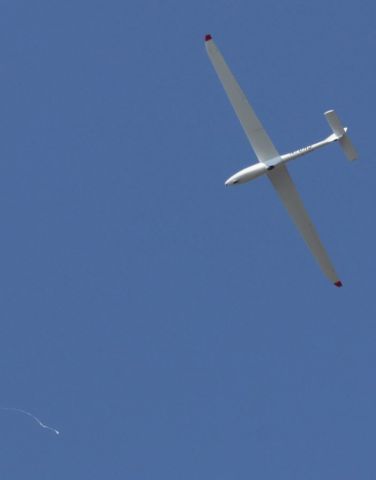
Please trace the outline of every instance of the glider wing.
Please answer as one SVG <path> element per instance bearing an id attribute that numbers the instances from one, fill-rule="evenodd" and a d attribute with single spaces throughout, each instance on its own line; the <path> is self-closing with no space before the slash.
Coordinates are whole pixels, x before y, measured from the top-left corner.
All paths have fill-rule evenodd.
<path id="1" fill-rule="evenodd" d="M 259 161 L 265 163 L 270 160 L 280 156 L 256 115 L 239 85 L 226 63 L 221 53 L 215 44 L 210 35 L 206 35 L 205 40 L 206 48 L 210 59 L 219 78 L 250 143 Z"/>
<path id="2" fill-rule="evenodd" d="M 337 275 L 326 251 L 311 221 L 286 167 L 282 165 L 267 173 L 267 174 L 276 191 L 310 250 L 316 259 L 325 275 L 338 287 L 343 286 Z"/>

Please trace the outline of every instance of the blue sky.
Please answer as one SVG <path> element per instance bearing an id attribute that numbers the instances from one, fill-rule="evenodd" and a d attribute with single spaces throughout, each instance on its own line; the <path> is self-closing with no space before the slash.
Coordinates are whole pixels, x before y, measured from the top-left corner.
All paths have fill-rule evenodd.
<path id="1" fill-rule="evenodd" d="M 250 479 L 375 479 L 376 465 L 374 451 L 376 425 L 375 344 L 375 165 L 373 139 L 375 19 L 375 2 L 304 1 L 207 1 L 34 1 L 4 0 L 0 6 L 0 132 L 0 221 L 1 406 L 26 409 L 62 432 L 60 437 L 40 428 L 32 419 L 16 412 L 0 411 L 1 439 L 0 477 L 8 480 L 19 479 Z M 330 133 L 322 112 L 334 107 L 348 127 L 361 159 L 351 165 L 336 144 L 291 164 L 291 173 L 345 287 L 336 290 L 320 272 L 265 177 L 238 188 L 223 188 L 226 177 L 256 160 L 206 55 L 203 36 L 211 33 L 277 147 L 283 153 L 318 140 Z"/>

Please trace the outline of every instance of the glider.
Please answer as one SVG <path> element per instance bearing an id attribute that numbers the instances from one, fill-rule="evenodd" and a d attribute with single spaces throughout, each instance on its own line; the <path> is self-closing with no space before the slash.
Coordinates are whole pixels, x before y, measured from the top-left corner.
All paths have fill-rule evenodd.
<path id="1" fill-rule="evenodd" d="M 206 49 L 210 59 L 234 110 L 257 157 L 259 163 L 250 166 L 236 173 L 226 180 L 225 185 L 233 185 L 245 183 L 264 174 L 268 177 L 310 250 L 320 266 L 323 272 L 335 286 L 342 287 L 342 283 L 339 279 L 328 255 L 311 221 L 286 167 L 286 163 L 322 147 L 338 141 L 348 159 L 352 161 L 357 158 L 357 154 L 347 134 L 347 128 L 343 126 L 333 109 L 324 113 L 333 133 L 321 141 L 289 153 L 280 155 L 256 115 L 213 40 L 211 35 L 205 35 L 205 41 Z"/>

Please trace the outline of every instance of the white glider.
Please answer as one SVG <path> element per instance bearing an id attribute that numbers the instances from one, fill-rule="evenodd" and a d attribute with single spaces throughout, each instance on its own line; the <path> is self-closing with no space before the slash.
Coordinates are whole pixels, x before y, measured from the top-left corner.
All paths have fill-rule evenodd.
<path id="1" fill-rule="evenodd" d="M 251 145 L 258 159 L 259 163 L 248 167 L 236 173 L 226 181 L 224 185 L 232 185 L 245 183 L 262 175 L 267 175 L 300 232 L 305 241 L 324 273 L 335 286 L 341 287 L 342 283 L 339 279 L 325 249 L 322 244 L 308 215 L 285 165 L 289 161 L 295 159 L 331 143 L 338 141 L 348 159 L 355 161 L 357 154 L 347 134 L 347 128 L 343 127 L 336 113 L 332 109 L 324 113 L 333 133 L 323 140 L 316 143 L 283 155 L 279 154 L 247 100 L 244 94 L 210 35 L 205 35 L 205 42 L 209 57 Z"/>

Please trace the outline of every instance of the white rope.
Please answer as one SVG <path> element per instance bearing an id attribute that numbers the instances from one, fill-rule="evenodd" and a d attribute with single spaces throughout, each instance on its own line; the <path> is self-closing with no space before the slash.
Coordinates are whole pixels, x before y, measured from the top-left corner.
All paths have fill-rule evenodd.
<path id="1" fill-rule="evenodd" d="M 34 420 L 43 428 L 52 431 L 58 436 L 60 432 L 56 429 L 49 426 L 45 424 L 39 419 L 34 415 L 27 411 L 21 409 L 10 407 L 4 407 L 0 406 L 1 411 L 2 410 L 19 412 L 30 417 Z"/>

